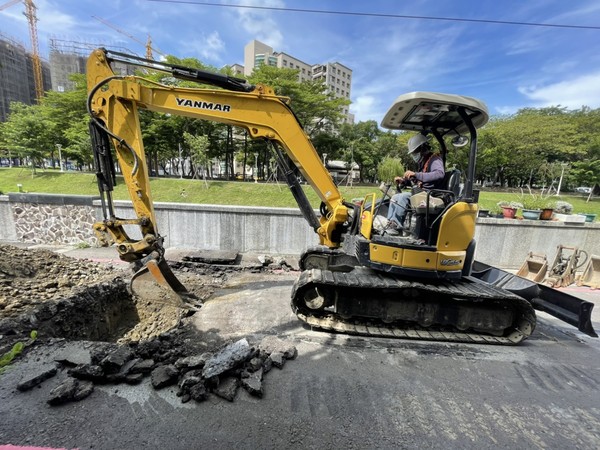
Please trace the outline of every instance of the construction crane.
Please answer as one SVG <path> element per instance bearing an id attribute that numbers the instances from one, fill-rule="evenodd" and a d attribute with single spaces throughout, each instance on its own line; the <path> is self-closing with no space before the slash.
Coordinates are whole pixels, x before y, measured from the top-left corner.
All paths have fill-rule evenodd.
<path id="1" fill-rule="evenodd" d="M 44 92 L 41 60 L 39 54 L 39 49 L 37 31 L 37 20 L 36 10 L 37 8 L 32 0 L 22 0 L 25 6 L 25 10 L 24 14 L 28 20 L 31 45 L 33 67 L 35 88 L 36 97 L 38 101 L 43 97 Z M 0 10 L 3 10 L 17 3 L 21 2 L 21 0 L 12 0 L 0 6 Z"/>
<path id="2" fill-rule="evenodd" d="M 168 56 L 155 47 L 153 49 L 151 38 L 149 34 L 146 44 L 132 35 L 119 28 L 113 24 L 104 19 L 97 16 L 92 15 L 91 17 L 97 20 L 107 26 L 129 38 L 136 42 L 145 47 L 146 51 L 146 59 L 154 59 L 152 51 L 166 58 Z"/>

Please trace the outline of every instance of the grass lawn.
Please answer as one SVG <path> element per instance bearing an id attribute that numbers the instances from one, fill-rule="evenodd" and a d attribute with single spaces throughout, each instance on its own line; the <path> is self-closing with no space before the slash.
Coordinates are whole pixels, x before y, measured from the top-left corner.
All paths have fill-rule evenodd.
<path id="1" fill-rule="evenodd" d="M 152 178 L 151 183 L 152 194 L 155 201 L 164 202 L 285 207 L 296 207 L 297 205 L 285 183 L 266 183 L 210 181 L 169 178 Z M 98 195 L 95 175 L 90 173 L 70 172 L 61 172 L 57 170 L 39 170 L 32 176 L 31 171 L 25 168 L 0 168 L 0 192 L 5 194 L 9 192 L 18 192 L 18 184 L 22 185 L 23 192 L 49 193 L 58 193 L 80 195 Z M 596 198 L 586 203 L 587 195 L 562 195 L 553 199 L 567 201 L 573 205 L 575 213 L 597 214 L 600 221 L 600 199 Z M 509 192 L 481 191 L 479 204 L 481 209 L 497 210 L 497 202 L 502 200 L 511 201 L 518 201 L 519 194 Z M 381 196 L 377 186 L 340 186 L 340 191 L 347 200 L 363 197 L 367 194 L 375 192 Z M 114 193 L 114 199 L 128 200 L 129 196 L 121 177 L 118 177 Z M 317 208 L 320 202 L 314 191 L 307 185 L 303 187 L 312 205 Z"/>

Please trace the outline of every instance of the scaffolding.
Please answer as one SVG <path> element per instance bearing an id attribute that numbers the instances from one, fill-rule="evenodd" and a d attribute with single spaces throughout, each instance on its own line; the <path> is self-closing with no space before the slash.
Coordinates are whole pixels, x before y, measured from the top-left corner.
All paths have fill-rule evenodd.
<path id="1" fill-rule="evenodd" d="M 52 90 L 59 92 L 64 92 L 74 89 L 74 83 L 70 79 L 70 75 L 74 73 L 85 74 L 87 58 L 92 51 L 97 48 L 102 47 L 110 48 L 120 52 L 131 53 L 129 49 L 116 45 L 104 43 L 81 40 L 72 40 L 62 39 L 52 35 L 49 40 L 50 58 L 50 68 L 52 83 Z M 115 67 L 116 73 L 127 74 L 133 74 L 133 68 L 129 67 Z"/>
<path id="2" fill-rule="evenodd" d="M 0 84 L 0 122 L 4 122 L 8 116 L 10 103 L 15 101 L 24 103 L 29 105 L 35 103 L 35 85 L 34 85 L 31 56 L 22 43 L 0 32 L 0 80 L 3 80 Z M 27 83 L 22 81 L 27 79 Z"/>

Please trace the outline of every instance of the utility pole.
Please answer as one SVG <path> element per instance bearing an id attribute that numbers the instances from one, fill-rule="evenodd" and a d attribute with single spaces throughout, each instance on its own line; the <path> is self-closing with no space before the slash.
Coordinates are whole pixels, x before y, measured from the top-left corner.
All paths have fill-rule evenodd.
<path id="1" fill-rule="evenodd" d="M 59 154 L 59 162 L 60 172 L 63 172 L 63 167 L 62 156 L 61 151 L 62 145 L 57 143 L 58 144 L 55 144 L 58 150 Z"/>
<path id="2" fill-rule="evenodd" d="M 182 158 L 182 152 L 181 143 L 179 143 L 178 146 L 179 154 L 180 172 L 180 179 L 184 178 L 183 177 L 183 173 L 184 165 Z"/>
<path id="3" fill-rule="evenodd" d="M 566 163 L 561 163 L 562 168 L 558 186 L 556 194 L 557 197 L 558 195 L 559 197 L 562 184 L 565 168 L 568 164 Z"/>

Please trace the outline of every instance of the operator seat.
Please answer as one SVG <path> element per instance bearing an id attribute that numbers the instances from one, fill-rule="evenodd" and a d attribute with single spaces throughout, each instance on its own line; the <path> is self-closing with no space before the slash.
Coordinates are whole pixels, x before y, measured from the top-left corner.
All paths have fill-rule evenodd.
<path id="1" fill-rule="evenodd" d="M 461 171 L 455 168 L 446 172 L 444 176 L 444 189 L 453 192 L 457 199 L 460 195 L 461 191 L 460 183 L 461 177 Z"/>

